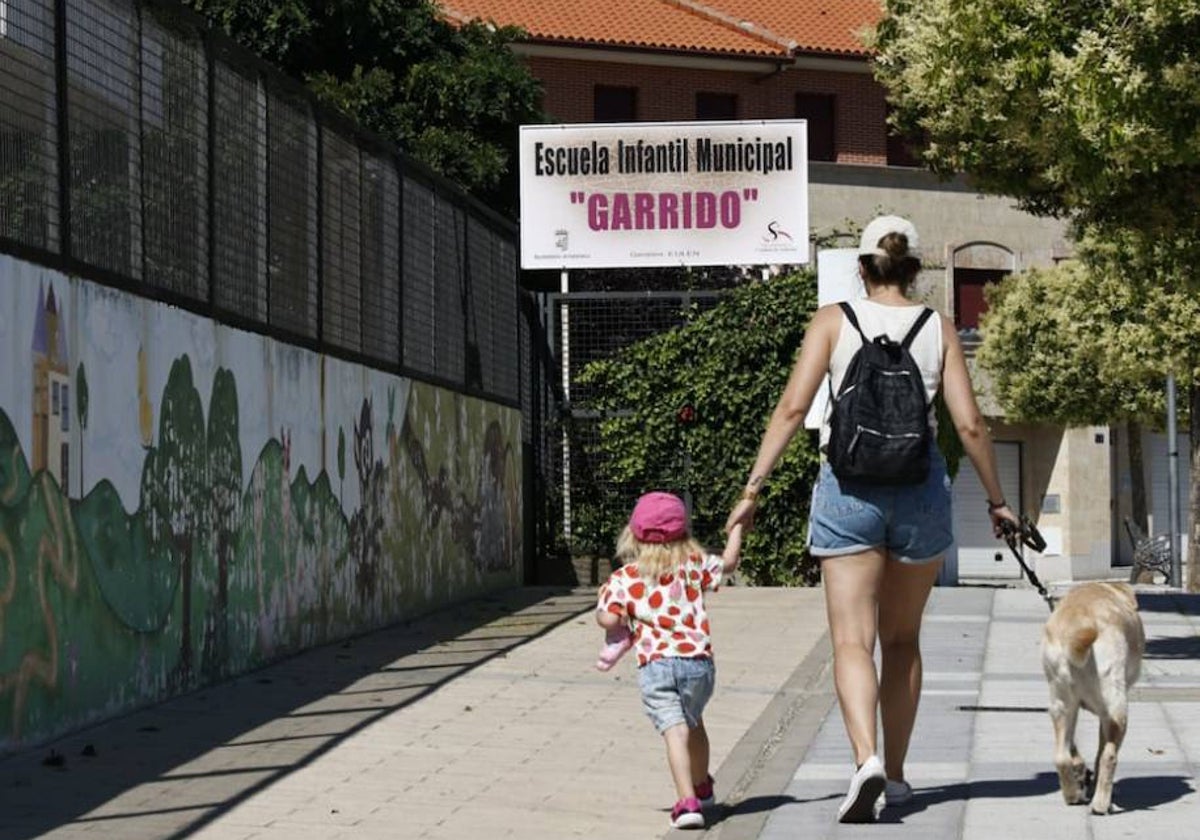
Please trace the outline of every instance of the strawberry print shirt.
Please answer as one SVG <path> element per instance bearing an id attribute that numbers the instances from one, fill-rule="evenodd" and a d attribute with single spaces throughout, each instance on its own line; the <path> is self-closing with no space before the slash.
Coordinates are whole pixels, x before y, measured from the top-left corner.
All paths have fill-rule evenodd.
<path id="1" fill-rule="evenodd" d="M 653 580 L 642 578 L 636 563 L 629 563 L 614 571 L 601 588 L 597 608 L 630 618 L 639 667 L 664 657 L 712 658 L 710 627 L 702 593 L 719 588 L 723 573 L 723 559 L 718 555 L 691 555 L 684 565 Z"/>

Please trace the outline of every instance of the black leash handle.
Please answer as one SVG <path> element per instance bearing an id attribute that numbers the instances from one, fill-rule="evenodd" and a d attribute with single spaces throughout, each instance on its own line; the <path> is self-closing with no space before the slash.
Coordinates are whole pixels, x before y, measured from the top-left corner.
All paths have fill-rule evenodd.
<path id="1" fill-rule="evenodd" d="M 1054 604 L 1046 589 L 1031 568 L 1027 565 L 1018 549 L 1018 543 L 1022 544 L 1039 553 L 1043 552 L 1048 544 L 1032 522 L 1026 515 L 1021 515 L 1019 526 L 1008 519 L 1001 519 L 1000 524 L 1003 537 L 1030 582 L 1053 611 Z"/>

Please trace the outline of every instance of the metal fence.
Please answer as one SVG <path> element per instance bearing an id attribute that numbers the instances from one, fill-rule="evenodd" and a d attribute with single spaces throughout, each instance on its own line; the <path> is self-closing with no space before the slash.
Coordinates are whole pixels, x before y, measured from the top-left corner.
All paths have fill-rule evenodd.
<path id="1" fill-rule="evenodd" d="M 199 17 L 172 3 L 149 0 L 0 0 L 0 249 L 190 309 L 221 321 L 512 405 L 520 405 L 522 381 L 516 228 L 458 189 L 316 103 L 306 89 L 203 25 Z"/>
<path id="2" fill-rule="evenodd" d="M 548 514 L 554 516 L 562 550 L 576 554 L 588 554 L 607 549 L 615 535 L 601 529 L 647 488 L 627 486 L 611 479 L 604 466 L 607 456 L 600 446 L 600 423 L 615 412 L 598 410 L 592 402 L 596 395 L 579 377 L 590 363 L 606 358 L 631 345 L 677 327 L 720 303 L 720 291 L 678 291 L 674 292 L 590 292 L 549 295 L 546 321 L 551 355 L 557 360 L 559 380 L 551 394 L 561 403 L 556 425 L 546 431 L 549 444 L 542 452 Z M 679 452 L 678 461 L 656 478 L 656 486 L 675 490 L 687 496 L 690 471 L 686 452 Z"/>

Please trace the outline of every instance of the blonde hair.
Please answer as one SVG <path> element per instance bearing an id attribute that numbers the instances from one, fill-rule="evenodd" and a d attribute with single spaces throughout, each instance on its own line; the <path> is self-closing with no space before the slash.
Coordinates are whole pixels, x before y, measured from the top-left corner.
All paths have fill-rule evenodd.
<path id="1" fill-rule="evenodd" d="M 636 538 L 630 528 L 626 526 L 617 538 L 616 557 L 621 564 L 636 563 L 639 575 L 644 578 L 653 578 L 682 567 L 691 556 L 703 553 L 703 547 L 689 535 L 677 540 L 664 543 L 656 543 L 644 542 Z"/>

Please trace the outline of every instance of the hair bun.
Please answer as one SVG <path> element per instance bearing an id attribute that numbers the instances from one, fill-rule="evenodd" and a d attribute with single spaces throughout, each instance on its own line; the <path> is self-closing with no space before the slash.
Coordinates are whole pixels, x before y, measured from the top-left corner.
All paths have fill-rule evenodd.
<path id="1" fill-rule="evenodd" d="M 879 240 L 879 247 L 882 248 L 893 261 L 899 261 L 909 257 L 909 247 L 908 238 L 904 233 L 896 232 L 890 232 Z"/>

